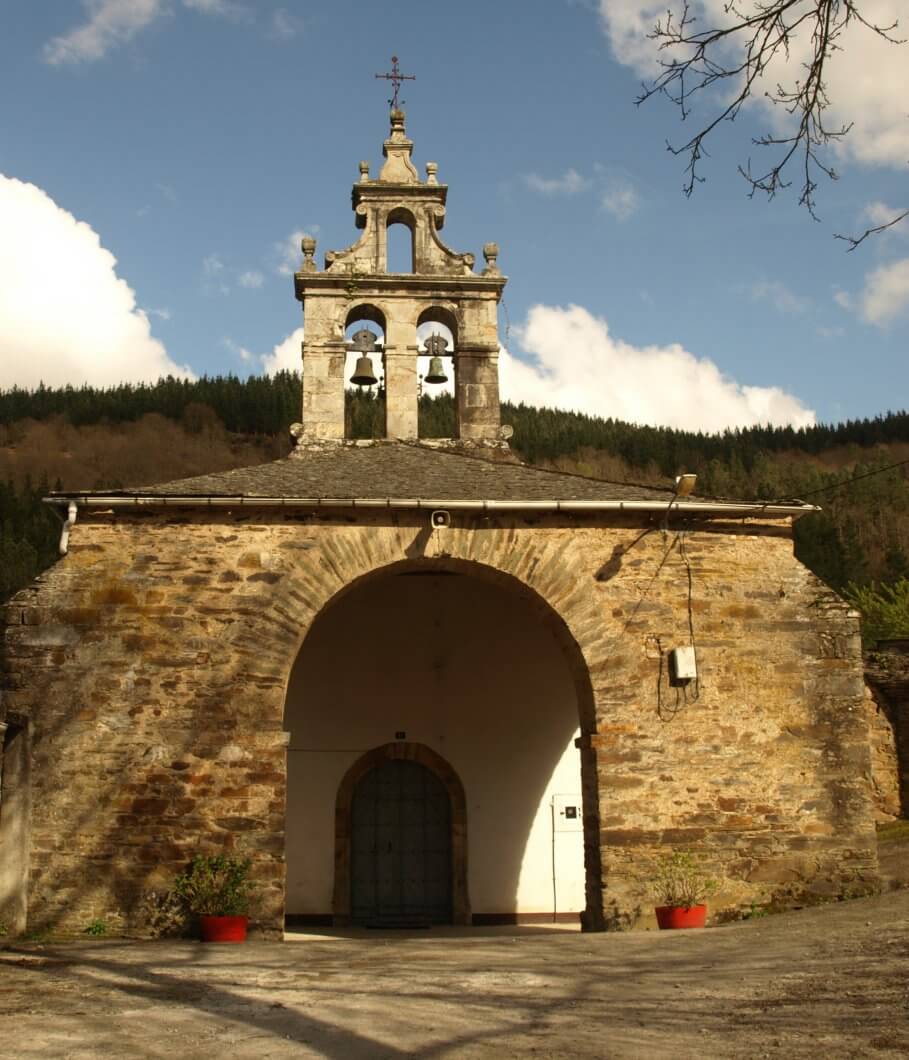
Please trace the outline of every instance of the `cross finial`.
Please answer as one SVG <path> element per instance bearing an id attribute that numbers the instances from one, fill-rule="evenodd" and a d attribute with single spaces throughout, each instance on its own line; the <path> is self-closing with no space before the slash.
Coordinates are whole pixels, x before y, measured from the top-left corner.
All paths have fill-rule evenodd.
<path id="1" fill-rule="evenodd" d="M 375 74 L 375 78 L 390 80 L 393 85 L 393 96 L 388 101 L 392 110 L 397 110 L 405 101 L 399 99 L 399 94 L 401 83 L 406 80 L 416 80 L 415 75 L 405 75 L 401 74 L 398 64 L 398 57 L 394 54 L 391 58 L 392 64 L 392 73 Z"/>

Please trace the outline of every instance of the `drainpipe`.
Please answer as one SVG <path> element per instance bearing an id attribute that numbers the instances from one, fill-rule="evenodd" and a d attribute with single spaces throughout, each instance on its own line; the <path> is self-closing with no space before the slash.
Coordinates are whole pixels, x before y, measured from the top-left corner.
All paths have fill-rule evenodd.
<path id="1" fill-rule="evenodd" d="M 67 517 L 62 526 L 59 547 L 59 552 L 61 556 L 67 554 L 68 550 L 69 537 L 72 526 L 75 524 L 77 516 L 77 503 L 73 500 L 69 500 Z"/>

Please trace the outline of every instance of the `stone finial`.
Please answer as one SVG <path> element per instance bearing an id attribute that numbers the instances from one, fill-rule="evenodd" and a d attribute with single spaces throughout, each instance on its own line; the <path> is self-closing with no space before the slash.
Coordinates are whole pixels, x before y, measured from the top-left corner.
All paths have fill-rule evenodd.
<path id="1" fill-rule="evenodd" d="M 383 143 L 383 154 L 386 160 L 379 175 L 379 181 L 410 184 L 419 183 L 419 175 L 411 160 L 413 142 L 407 138 L 405 128 L 405 114 L 403 110 L 395 109 L 390 112 L 390 136 Z"/>
<path id="2" fill-rule="evenodd" d="M 437 174 L 438 168 L 438 164 L 431 161 L 426 163 L 425 169 L 426 168 L 427 177 L 426 184 L 438 184 Z"/>
<path id="3" fill-rule="evenodd" d="M 501 272 L 497 265 L 497 259 L 499 252 L 499 248 L 497 244 L 493 242 L 489 242 L 484 245 L 483 250 L 483 254 L 486 265 L 483 271 L 483 275 L 501 275 Z"/>
<path id="4" fill-rule="evenodd" d="M 360 182 L 365 183 L 369 181 L 370 162 L 363 160 L 359 162 L 359 163 Z"/>
<path id="5" fill-rule="evenodd" d="M 314 272 L 318 270 L 314 260 L 314 256 L 317 243 L 315 238 L 307 235 L 301 239 L 301 249 L 304 256 L 304 260 L 301 266 L 301 272 Z"/>

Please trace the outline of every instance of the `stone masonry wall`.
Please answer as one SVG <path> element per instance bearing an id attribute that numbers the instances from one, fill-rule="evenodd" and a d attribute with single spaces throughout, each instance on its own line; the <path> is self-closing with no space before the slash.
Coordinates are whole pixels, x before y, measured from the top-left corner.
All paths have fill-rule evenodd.
<path id="1" fill-rule="evenodd" d="M 331 597 L 391 562 L 446 565 L 522 588 L 566 647 L 589 705 L 581 707 L 589 926 L 628 926 L 649 916 L 647 885 L 653 856 L 677 848 L 700 851 L 724 883 L 712 910 L 873 885 L 876 869 L 868 736 L 857 620 L 844 603 L 794 560 L 788 527 L 737 522 L 656 528 L 615 520 L 455 518 L 452 529 L 429 533 L 426 515 L 243 513 L 79 517 L 67 556 L 7 608 L 0 711 L 29 719 L 33 760 L 29 927 L 79 931 L 98 916 L 115 928 L 142 933 L 148 928 L 142 895 L 165 888 L 195 850 L 232 850 L 252 857 L 262 900 L 255 919 L 266 932 L 281 930 L 284 880 L 285 735 L 281 724 L 286 682 L 307 629 Z M 668 680 L 668 651 L 694 640 L 700 680 L 682 689 Z"/>

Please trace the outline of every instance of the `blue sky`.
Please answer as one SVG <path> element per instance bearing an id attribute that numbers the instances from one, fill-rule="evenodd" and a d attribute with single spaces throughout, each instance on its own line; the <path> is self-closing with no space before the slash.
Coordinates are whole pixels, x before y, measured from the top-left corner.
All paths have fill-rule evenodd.
<path id="1" fill-rule="evenodd" d="M 789 192 L 772 203 L 749 198 L 735 167 L 774 118 L 758 105 L 721 130 L 705 170 L 708 180 L 687 200 L 682 193 L 684 163 L 664 147 L 683 138 L 676 111 L 660 100 L 634 107 L 649 48 L 638 31 L 663 6 L 622 0 L 428 3 L 390 1 L 384 4 L 203 0 L 5 0 L 0 45 L 0 282 L 0 386 L 149 377 L 180 366 L 195 373 L 262 371 L 298 348 L 300 309 L 291 287 L 301 231 L 318 237 L 317 259 L 356 238 L 349 194 L 361 157 L 377 170 L 387 126 L 387 85 L 374 79 L 395 52 L 416 80 L 403 90 L 417 168 L 434 159 L 450 189 L 444 239 L 456 249 L 480 254 L 484 241 L 498 241 L 510 330 L 504 388 L 511 395 L 640 420 L 714 429 L 738 422 L 840 420 L 908 406 L 909 221 L 849 254 L 832 233 L 861 231 L 884 209 L 909 203 L 908 49 L 883 51 L 857 35 L 831 88 L 837 111 L 856 123 L 852 146 L 834 158 L 842 179 L 818 189 L 820 224 L 812 221 Z"/>

